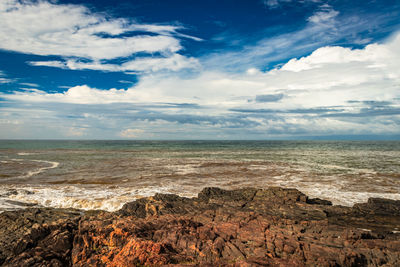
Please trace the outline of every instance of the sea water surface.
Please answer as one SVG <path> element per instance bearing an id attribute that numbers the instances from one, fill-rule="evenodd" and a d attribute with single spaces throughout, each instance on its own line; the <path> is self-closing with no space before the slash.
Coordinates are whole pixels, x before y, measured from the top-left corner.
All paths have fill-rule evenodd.
<path id="1" fill-rule="evenodd" d="M 195 196 L 203 187 L 214 186 L 230 189 L 249 187 L 265 188 L 271 186 L 278 186 L 298 189 L 311 197 L 317 197 L 331 200 L 334 204 L 349 205 L 359 202 L 364 202 L 370 197 L 381 197 L 395 199 L 400 199 L 400 141 L 200 141 L 11 141 L 1 140 L 0 145 L 0 211 L 35 206 L 92 209 L 117 210 L 125 203 L 144 196 L 148 196 L 158 193 L 172 193 L 187 197 Z"/>

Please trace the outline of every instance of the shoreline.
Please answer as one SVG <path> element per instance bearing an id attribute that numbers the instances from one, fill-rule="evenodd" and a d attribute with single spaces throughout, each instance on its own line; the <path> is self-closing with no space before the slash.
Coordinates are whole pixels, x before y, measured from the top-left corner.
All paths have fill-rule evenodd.
<path id="1" fill-rule="evenodd" d="M 367 203 L 356 204 L 352 207 L 335 206 L 329 201 L 317 198 L 313 199 L 295 189 L 286 189 L 278 187 L 271 187 L 266 189 L 245 188 L 234 190 L 225 190 L 218 188 L 205 188 L 193 199 L 170 194 L 158 194 L 127 203 L 119 210 L 114 212 L 48 208 L 30 208 L 10 212 L 6 211 L 0 214 L 0 264 L 7 266 L 33 266 L 41 264 L 45 266 L 123 266 L 184 264 L 184 266 L 208 265 L 235 266 L 239 265 L 262 266 L 268 265 L 293 266 L 331 266 L 335 264 L 342 266 L 350 266 L 357 264 L 364 266 L 378 266 L 384 263 L 391 266 L 400 265 L 400 200 L 370 198 Z"/>
<path id="2" fill-rule="evenodd" d="M 2 184 L 0 191 L 0 213 L 9 210 L 16 210 L 23 209 L 27 207 L 44 208 L 76 209 L 85 211 L 90 210 L 95 210 L 113 212 L 118 211 L 126 203 L 145 197 L 149 197 L 159 193 L 172 194 L 190 198 L 197 196 L 201 189 L 187 188 L 179 188 L 185 193 L 179 193 L 177 189 L 170 185 L 162 187 L 148 187 L 142 188 L 126 185 L 79 184 Z M 275 186 L 285 188 L 295 188 L 311 198 L 319 198 L 331 201 L 333 205 L 337 205 L 351 207 L 355 204 L 365 202 L 370 198 L 382 198 L 394 200 L 400 200 L 400 194 L 392 192 L 375 192 L 343 191 L 333 186 L 325 186 L 315 184 L 315 188 L 298 186 L 273 185 L 257 186 L 257 188 L 266 188 Z M 227 190 L 234 190 L 239 188 L 246 187 L 246 185 L 242 186 L 217 185 L 211 184 L 212 187 L 218 187 Z"/>

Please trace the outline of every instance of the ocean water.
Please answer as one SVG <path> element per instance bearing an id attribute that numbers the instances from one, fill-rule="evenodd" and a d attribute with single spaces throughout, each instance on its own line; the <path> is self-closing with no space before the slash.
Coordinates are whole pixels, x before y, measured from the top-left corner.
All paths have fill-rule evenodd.
<path id="1" fill-rule="evenodd" d="M 350 206 L 358 202 L 364 202 L 370 197 L 381 197 L 395 199 L 400 199 L 400 141 L 379 141 L 375 142 L 355 141 L 8 141 L 2 140 L 0 144 L 0 211 L 36 206 L 92 209 L 117 210 L 125 203 L 144 196 L 149 196 L 158 192 L 176 194 L 189 197 L 194 196 L 204 187 L 215 186 L 230 189 L 246 187 L 257 187 L 262 188 L 273 186 L 296 188 L 310 196 L 328 199 L 337 204 Z"/>

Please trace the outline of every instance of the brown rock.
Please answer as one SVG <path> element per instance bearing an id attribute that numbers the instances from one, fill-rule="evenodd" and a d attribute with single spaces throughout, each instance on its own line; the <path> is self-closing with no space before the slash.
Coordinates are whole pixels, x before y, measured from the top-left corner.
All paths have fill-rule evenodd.
<path id="1" fill-rule="evenodd" d="M 297 190 L 274 187 L 262 190 L 250 188 L 229 191 L 217 188 L 205 188 L 197 198 L 190 199 L 172 195 L 160 194 L 128 203 L 119 211 L 114 213 L 102 212 L 88 212 L 81 218 L 79 213 L 48 209 L 43 210 L 31 209 L 20 211 L 15 215 L 8 213 L 0 214 L 0 233 L 8 236 L 0 235 L 0 259 L 5 266 L 146 266 L 166 265 L 187 266 L 400 266 L 400 234 L 391 232 L 396 229 L 400 229 L 400 206 L 398 201 L 379 199 L 370 199 L 368 203 L 358 204 L 353 207 L 332 206 L 329 201 L 318 199 L 311 199 Z"/>

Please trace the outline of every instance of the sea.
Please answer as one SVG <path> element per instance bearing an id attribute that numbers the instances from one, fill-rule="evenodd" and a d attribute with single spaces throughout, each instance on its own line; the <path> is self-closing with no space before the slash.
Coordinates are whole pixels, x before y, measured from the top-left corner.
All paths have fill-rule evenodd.
<path id="1" fill-rule="evenodd" d="M 235 189 L 247 187 L 266 188 L 272 186 L 297 189 L 311 197 L 327 199 L 338 205 L 351 206 L 355 203 L 367 201 L 370 196 L 400 200 L 400 141 L 74 141 L 0 140 L 0 211 L 20 209 L 30 207 L 74 208 L 87 210 L 94 209 L 113 211 L 120 209 L 124 203 L 157 193 L 170 193 L 192 198 L 205 187 L 218 187 L 228 189 Z"/>

